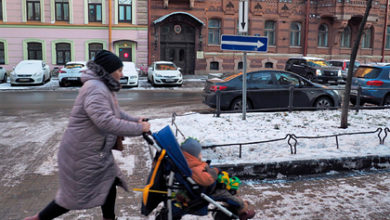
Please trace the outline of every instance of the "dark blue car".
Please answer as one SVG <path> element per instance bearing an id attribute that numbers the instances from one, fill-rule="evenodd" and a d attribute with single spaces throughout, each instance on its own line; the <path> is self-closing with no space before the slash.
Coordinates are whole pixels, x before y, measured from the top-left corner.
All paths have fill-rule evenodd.
<path id="1" fill-rule="evenodd" d="M 390 105 L 390 66 L 370 65 L 360 65 L 356 71 L 352 80 L 352 87 L 355 88 L 359 86 L 362 88 L 360 99 L 360 105 L 363 105 L 365 103 L 369 103 L 379 105 Z M 351 90 L 351 95 L 350 100 L 352 104 L 356 105 L 357 95 L 357 90 Z"/>

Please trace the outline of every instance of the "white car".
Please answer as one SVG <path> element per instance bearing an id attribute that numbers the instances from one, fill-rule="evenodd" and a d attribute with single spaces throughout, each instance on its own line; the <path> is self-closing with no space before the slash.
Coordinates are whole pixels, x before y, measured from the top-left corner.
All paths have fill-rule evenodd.
<path id="1" fill-rule="evenodd" d="M 0 82 L 2 82 L 6 83 L 7 81 L 7 76 L 5 68 L 0 66 Z"/>
<path id="2" fill-rule="evenodd" d="M 153 85 L 176 85 L 181 86 L 183 83 L 183 77 L 180 71 L 180 67 L 177 67 L 173 62 L 167 61 L 157 61 L 152 63 L 152 64 L 148 69 L 148 81 Z"/>
<path id="3" fill-rule="evenodd" d="M 10 82 L 11 86 L 25 84 L 36 84 L 43 85 L 45 82 L 50 80 L 50 69 L 49 67 L 44 61 L 40 60 L 24 60 L 20 62 L 19 62 L 11 73 L 10 76 Z"/>
<path id="4" fill-rule="evenodd" d="M 82 72 L 87 69 L 85 61 L 70 61 L 65 64 L 64 68 L 61 69 L 58 73 L 59 83 L 60 87 L 69 86 L 67 85 L 74 84 L 81 84 L 81 80 L 80 80 Z"/>
<path id="5" fill-rule="evenodd" d="M 137 87 L 138 85 L 138 81 L 139 77 L 138 76 L 138 72 L 134 63 L 132 62 L 125 62 L 124 60 L 123 65 L 123 77 L 121 77 L 120 82 L 120 84 L 124 87 Z"/>

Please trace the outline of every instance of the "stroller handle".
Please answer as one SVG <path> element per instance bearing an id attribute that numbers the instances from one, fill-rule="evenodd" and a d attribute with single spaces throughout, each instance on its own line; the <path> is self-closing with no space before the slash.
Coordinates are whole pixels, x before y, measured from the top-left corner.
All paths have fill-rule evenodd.
<path id="1" fill-rule="evenodd" d="M 142 134 L 144 139 L 146 140 L 149 145 L 154 145 L 154 142 L 152 138 L 150 137 L 151 133 L 150 130 L 149 132 L 145 132 Z"/>

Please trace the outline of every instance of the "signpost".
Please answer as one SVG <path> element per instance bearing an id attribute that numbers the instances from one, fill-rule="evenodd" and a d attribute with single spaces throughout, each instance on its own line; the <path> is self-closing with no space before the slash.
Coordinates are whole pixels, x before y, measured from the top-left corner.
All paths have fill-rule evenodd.
<path id="1" fill-rule="evenodd" d="M 246 99 L 247 92 L 246 77 L 246 69 L 247 63 L 246 61 L 247 51 L 258 52 L 267 52 L 268 44 L 268 37 L 253 36 L 231 35 L 221 35 L 221 49 L 223 50 L 244 51 L 243 58 L 243 75 L 242 108 L 243 120 L 246 120 L 246 108 L 247 104 Z"/>

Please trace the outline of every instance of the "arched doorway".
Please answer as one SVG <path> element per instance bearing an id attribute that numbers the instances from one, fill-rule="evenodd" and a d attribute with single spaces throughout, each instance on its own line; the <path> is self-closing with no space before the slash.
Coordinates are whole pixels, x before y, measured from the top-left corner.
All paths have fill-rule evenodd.
<path id="1" fill-rule="evenodd" d="M 156 32 L 159 36 L 159 44 L 160 60 L 170 61 L 174 62 L 177 66 L 181 68 L 183 74 L 194 74 L 195 66 L 195 62 L 196 50 L 201 46 L 197 44 L 203 22 L 202 22 L 188 13 L 181 12 L 177 12 L 162 17 L 154 22 L 156 25 Z"/>

